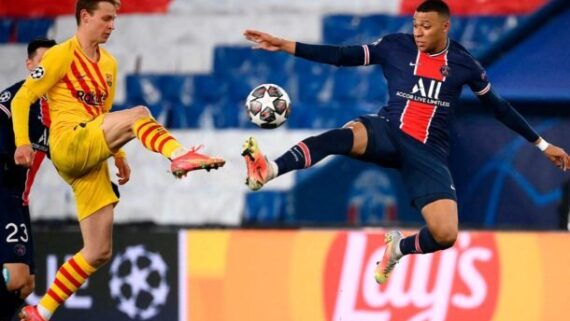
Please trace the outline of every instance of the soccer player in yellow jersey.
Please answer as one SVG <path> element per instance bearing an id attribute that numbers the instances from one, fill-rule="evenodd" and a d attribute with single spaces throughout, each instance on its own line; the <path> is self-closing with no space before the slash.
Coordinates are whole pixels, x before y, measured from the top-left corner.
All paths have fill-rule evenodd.
<path id="1" fill-rule="evenodd" d="M 47 51 L 38 67 L 34 69 L 14 98 L 12 104 L 14 130 L 17 149 L 14 156 L 16 164 L 29 166 L 33 157 L 28 132 L 28 122 L 29 106 L 40 97 L 47 94 L 51 121 L 49 144 L 53 163 L 62 177 L 72 188 L 76 199 L 79 222 L 84 244 L 81 250 L 60 267 L 52 284 L 37 306 L 25 306 L 19 316 L 26 321 L 48 321 L 56 309 L 84 283 L 86 279 L 111 257 L 112 244 L 113 209 L 119 199 L 113 190 L 106 159 L 112 156 L 118 170 L 119 184 L 124 184 L 129 180 L 130 170 L 121 147 L 136 136 L 146 148 L 162 154 L 171 160 L 171 171 L 178 178 L 193 170 L 217 168 L 224 165 L 224 160 L 197 153 L 196 149 L 187 150 L 162 126 L 154 120 L 146 107 L 140 106 L 117 112 L 110 112 L 115 92 L 117 67 L 115 59 L 100 45 L 108 40 L 114 27 L 120 0 L 77 0 L 75 12 L 78 27 L 75 36 Z"/>

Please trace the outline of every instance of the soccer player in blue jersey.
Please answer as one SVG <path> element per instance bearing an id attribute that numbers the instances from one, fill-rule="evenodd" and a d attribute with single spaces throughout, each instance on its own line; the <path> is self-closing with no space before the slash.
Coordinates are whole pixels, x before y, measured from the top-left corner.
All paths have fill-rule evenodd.
<path id="1" fill-rule="evenodd" d="M 35 152 L 31 168 L 16 166 L 13 156 L 15 151 L 14 136 L 11 115 L 11 101 L 24 82 L 20 81 L 0 93 L 0 196 L 1 200 L 0 209 L 0 263 L 2 270 L 2 275 L 0 279 L 0 320 L 11 320 L 19 307 L 34 288 L 34 251 L 28 204 L 28 197 L 35 175 L 48 151 L 48 119 L 45 114 L 46 100 L 41 98 L 32 104 L 29 122 L 29 130 Z M 38 65 L 45 51 L 56 44 L 55 40 L 45 39 L 38 39 L 28 43 L 27 50 L 26 68 L 31 71 Z"/>
<path id="2" fill-rule="evenodd" d="M 341 66 L 381 65 L 388 84 L 389 102 L 375 115 L 361 116 L 341 128 L 328 131 L 318 136 L 310 137 L 300 142 L 274 161 L 269 161 L 261 152 L 255 139 L 251 137 L 244 144 L 243 154 L 247 167 L 246 184 L 253 190 L 259 189 L 270 180 L 289 171 L 310 167 L 329 155 L 345 155 L 399 170 L 413 205 L 420 211 L 427 224 L 418 233 L 405 237 L 398 231 L 391 231 L 385 235 L 386 250 L 375 271 L 375 278 L 378 283 L 384 283 L 401 257 L 408 254 L 430 253 L 449 248 L 454 244 L 458 234 L 458 213 L 455 188 L 448 166 L 449 145 L 448 140 L 449 114 L 457 103 L 463 85 L 468 85 L 483 103 L 492 107 L 496 118 L 539 148 L 550 161 L 563 170 L 569 167 L 570 159 L 564 150 L 544 140 L 509 103 L 494 92 L 482 66 L 458 43 L 448 38 L 450 26 L 450 9 L 442 0 L 427 0 L 419 5 L 413 17 L 413 34 L 390 34 L 372 43 L 359 46 L 344 46 L 312 45 L 286 40 L 255 30 L 245 30 L 244 37 L 255 43 L 255 47 L 269 51 L 282 51 L 312 61 Z"/>

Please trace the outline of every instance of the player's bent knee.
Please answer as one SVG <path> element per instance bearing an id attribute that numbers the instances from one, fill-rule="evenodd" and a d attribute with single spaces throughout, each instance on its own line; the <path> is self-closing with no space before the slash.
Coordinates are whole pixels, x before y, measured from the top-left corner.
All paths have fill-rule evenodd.
<path id="1" fill-rule="evenodd" d="M 25 287 L 29 280 L 29 274 L 25 273 L 12 273 L 10 276 L 10 281 L 8 285 L 7 286 L 7 290 L 10 291 L 19 291 Z"/>
<path id="2" fill-rule="evenodd" d="M 138 119 L 141 118 L 152 117 L 152 115 L 150 111 L 146 106 L 141 105 L 131 108 L 131 110 L 136 118 Z"/>
<path id="3" fill-rule="evenodd" d="M 432 234 L 436 242 L 441 246 L 445 248 L 447 248 L 451 247 L 455 244 L 458 234 L 458 229 L 453 227 L 445 227 L 447 228 L 442 228 L 435 230 L 437 231 L 432 232 Z"/>
<path id="4" fill-rule="evenodd" d="M 100 252 L 96 259 L 96 266 L 100 266 L 105 264 L 106 263 L 111 259 L 112 255 L 112 251 L 111 249 L 107 249 Z"/>
<path id="5" fill-rule="evenodd" d="M 103 265 L 105 264 L 111 259 L 112 255 L 112 250 L 110 249 L 106 249 L 100 248 L 102 249 L 95 249 L 85 250 L 84 254 L 85 260 L 86 258 L 87 263 L 96 268 L 98 268 Z"/>
<path id="6" fill-rule="evenodd" d="M 351 152 L 352 155 L 362 155 L 365 153 L 368 143 L 368 135 L 367 130 L 365 126 L 362 122 L 358 121 L 350 121 L 343 126 L 343 128 L 349 128 L 352 130 L 354 137 L 353 146 Z"/>

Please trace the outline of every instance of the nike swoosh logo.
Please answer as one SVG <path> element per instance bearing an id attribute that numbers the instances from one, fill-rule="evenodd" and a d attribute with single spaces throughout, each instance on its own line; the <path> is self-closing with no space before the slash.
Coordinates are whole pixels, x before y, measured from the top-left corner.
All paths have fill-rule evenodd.
<path id="1" fill-rule="evenodd" d="M 408 64 L 413 67 L 417 66 L 416 65 L 415 63 L 411 62 Z"/>

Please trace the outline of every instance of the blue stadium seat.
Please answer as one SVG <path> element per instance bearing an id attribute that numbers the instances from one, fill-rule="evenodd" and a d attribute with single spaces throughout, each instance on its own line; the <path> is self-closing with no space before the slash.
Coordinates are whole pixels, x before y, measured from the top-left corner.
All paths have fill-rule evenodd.
<path id="1" fill-rule="evenodd" d="M 227 94 L 228 86 L 226 78 L 218 77 L 214 75 L 193 75 L 194 85 L 194 95 L 196 100 L 204 102 L 212 103 L 217 102 L 224 98 Z"/>
<path id="2" fill-rule="evenodd" d="M 140 105 L 144 105 L 149 108 L 154 117 L 159 118 L 163 112 L 164 106 L 163 96 L 161 84 L 161 76 L 153 75 L 128 75 L 126 79 L 127 101 L 129 106 Z"/>
<path id="3" fill-rule="evenodd" d="M 463 26 L 459 33 L 453 39 L 459 42 L 476 57 L 481 52 L 490 44 L 496 41 L 509 30 L 517 26 L 517 23 L 520 18 L 514 16 L 508 17 L 461 17 Z"/>
<path id="4" fill-rule="evenodd" d="M 305 102 L 325 102 L 330 101 L 332 94 L 332 70 L 336 69 L 336 67 L 312 62 L 302 59 L 297 59 L 295 62 L 295 72 L 293 76 L 295 77 L 295 84 L 288 89 L 289 94 L 297 100 Z"/>
<path id="5" fill-rule="evenodd" d="M 323 33 L 324 43 L 339 45 L 355 45 L 374 42 L 384 35 L 399 32 L 412 33 L 412 28 L 411 17 L 391 16 L 378 14 L 378 15 L 361 16 L 357 15 L 331 15 L 324 18 L 323 25 Z"/>
<path id="6" fill-rule="evenodd" d="M 166 119 L 165 123 L 168 128 L 178 129 L 193 128 L 200 128 L 200 117 L 203 111 L 203 104 L 199 104 L 195 102 L 191 104 L 177 103 L 172 103 L 168 102 L 166 106 L 167 112 Z"/>
<path id="7" fill-rule="evenodd" d="M 1 19 L 0 20 L 0 43 L 7 43 L 10 39 L 11 34 L 13 29 L 12 29 L 14 25 L 14 21 L 11 19 L 3 18 Z"/>
<path id="8" fill-rule="evenodd" d="M 197 101 L 192 105 L 194 109 L 187 109 L 188 117 L 186 118 L 197 117 L 197 126 L 201 128 L 238 128 L 243 123 L 245 123 L 245 114 L 243 106 L 224 99 L 224 100 L 215 103 L 203 102 Z"/>
<path id="9" fill-rule="evenodd" d="M 245 205 L 245 209 L 242 223 L 245 225 L 278 225 L 283 223 L 286 219 L 287 192 L 279 191 L 259 191 L 261 192 L 249 193 L 246 194 Z"/>
<path id="10" fill-rule="evenodd" d="M 362 18 L 359 31 L 362 35 L 362 43 L 371 43 L 376 41 L 383 36 L 393 33 L 398 33 L 402 32 L 407 33 L 412 33 L 412 18 L 410 17 L 393 16 L 383 15 L 370 15 Z"/>
<path id="11" fill-rule="evenodd" d="M 35 39 L 39 38 L 43 38 L 47 37 L 48 30 L 53 24 L 55 20 L 48 18 L 38 18 L 34 19 L 22 19 L 16 21 L 16 41 L 20 43 L 27 43 Z"/>
<path id="12" fill-rule="evenodd" d="M 288 128 L 297 129 L 307 128 L 312 129 L 323 129 L 340 127 L 350 120 L 357 116 L 356 112 L 352 109 L 352 105 L 339 103 L 335 101 L 325 103 L 311 102 L 313 103 L 302 102 L 296 103 L 293 107 L 287 125 Z"/>
<path id="13" fill-rule="evenodd" d="M 247 65 L 245 65 L 247 60 L 246 56 L 250 53 L 251 49 L 246 47 L 241 47 L 219 46 L 214 49 L 214 73 L 223 77 L 224 76 L 229 73 L 242 70 L 247 69 Z"/>
<path id="14" fill-rule="evenodd" d="M 368 86 L 366 83 L 367 79 L 363 77 L 365 67 L 346 67 L 344 68 L 339 68 L 333 72 L 333 92 L 332 99 L 339 102 L 350 101 L 356 101 L 364 99 L 365 97 Z"/>
<path id="15" fill-rule="evenodd" d="M 360 102 L 384 103 L 387 98 L 387 85 L 381 70 L 379 67 L 371 66 L 366 67 L 353 67 L 331 68 L 329 73 L 325 76 L 319 74 L 315 77 L 311 74 L 306 79 L 300 79 L 299 84 L 305 88 L 299 88 L 299 100 L 306 102 L 318 102 L 322 103 L 333 102 L 349 103 Z M 305 87 L 312 88 L 307 92 Z M 302 78 L 303 74 L 297 77 Z"/>
<path id="16" fill-rule="evenodd" d="M 323 43 L 328 44 L 340 45 L 349 44 L 357 44 L 362 42 L 360 27 L 362 18 L 360 16 L 350 15 L 330 15 L 323 18 Z"/>
<path id="17" fill-rule="evenodd" d="M 365 101 L 378 104 L 383 104 L 387 102 L 388 96 L 388 90 L 386 80 L 383 73 L 381 66 L 372 66 L 365 69 L 361 70 L 361 74 L 365 79 L 364 83 L 366 90 L 364 97 Z"/>

